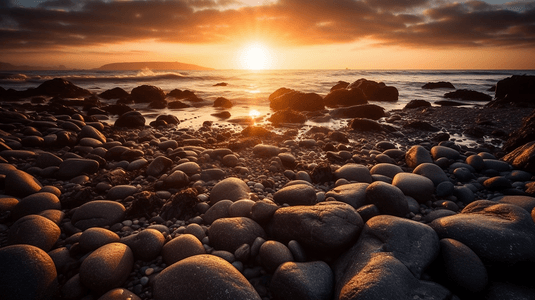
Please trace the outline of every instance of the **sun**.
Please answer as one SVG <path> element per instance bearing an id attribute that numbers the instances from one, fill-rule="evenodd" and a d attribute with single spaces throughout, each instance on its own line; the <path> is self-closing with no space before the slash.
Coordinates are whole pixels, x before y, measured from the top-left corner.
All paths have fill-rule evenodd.
<path id="1" fill-rule="evenodd" d="M 253 43 L 243 48 L 240 54 L 239 60 L 241 65 L 244 69 L 255 70 L 261 70 L 270 68 L 272 64 L 272 60 L 269 49 L 263 45 L 259 43 Z"/>

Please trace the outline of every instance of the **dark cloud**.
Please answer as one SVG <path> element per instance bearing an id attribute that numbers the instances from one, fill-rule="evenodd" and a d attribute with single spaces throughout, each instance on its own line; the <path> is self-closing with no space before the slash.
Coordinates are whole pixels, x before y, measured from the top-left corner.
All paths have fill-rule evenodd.
<path id="1" fill-rule="evenodd" d="M 6 50 L 57 49 L 68 46 L 88 46 L 150 40 L 177 43 L 189 43 L 194 44 L 240 42 L 246 39 L 268 40 L 278 45 L 315 45 L 352 42 L 362 39 L 375 39 L 379 44 L 418 47 L 479 47 L 496 46 L 535 47 L 535 2 L 516 2 L 505 5 L 491 5 L 481 1 L 470 1 L 463 3 L 454 3 L 435 0 L 336 0 L 280 0 L 274 4 L 228 9 L 240 1 L 230 0 L 204 0 L 100 1 L 96 0 L 76 1 L 76 7 L 71 0 L 46 0 L 37 9 L 10 5 L 10 1 L 0 0 L 0 49 Z"/>

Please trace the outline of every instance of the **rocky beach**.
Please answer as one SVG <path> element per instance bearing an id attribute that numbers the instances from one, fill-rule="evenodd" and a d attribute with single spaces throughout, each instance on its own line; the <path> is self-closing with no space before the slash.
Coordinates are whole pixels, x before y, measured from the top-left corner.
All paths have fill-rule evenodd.
<path id="1" fill-rule="evenodd" d="M 413 100 L 402 109 L 385 110 L 380 104 L 398 101 L 398 88 L 368 79 L 337 83 L 325 96 L 281 87 L 267 98 L 271 112 L 265 115 L 233 119 L 232 100 L 221 97 L 210 103 L 189 90 L 164 90 L 154 85 L 142 85 L 128 91 L 118 87 L 97 94 L 58 77 L 22 91 L 0 88 L 0 299 L 83 299 L 88 300 L 173 299 L 535 299 L 535 288 L 530 274 L 535 264 L 535 76 L 510 76 L 495 83 L 494 97 L 441 82 L 431 82 L 421 88 L 444 90 L 443 103 Z M 186 127 L 181 108 L 210 108 L 210 119 L 201 114 L 189 118 L 201 121 Z M 342 125 L 337 128 L 320 126 L 326 121 Z M 477 101 L 480 105 L 466 106 L 464 101 Z"/>

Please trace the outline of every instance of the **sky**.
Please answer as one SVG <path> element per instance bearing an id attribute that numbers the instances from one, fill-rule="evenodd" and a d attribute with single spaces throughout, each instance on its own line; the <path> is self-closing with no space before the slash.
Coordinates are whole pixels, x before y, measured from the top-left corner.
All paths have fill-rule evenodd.
<path id="1" fill-rule="evenodd" d="M 385 0 L 169 0 L 0 0 L 0 61 L 20 65 L 53 66 L 64 65 L 70 68 L 95 68 L 107 63 L 153 61 L 176 61 L 220 69 L 266 68 L 275 69 L 535 69 L 535 1 L 515 1 Z"/>

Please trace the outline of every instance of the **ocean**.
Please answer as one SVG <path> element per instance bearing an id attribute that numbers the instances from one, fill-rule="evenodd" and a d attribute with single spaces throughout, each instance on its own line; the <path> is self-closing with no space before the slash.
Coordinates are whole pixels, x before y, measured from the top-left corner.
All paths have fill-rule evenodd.
<path id="1" fill-rule="evenodd" d="M 457 89 L 470 89 L 494 96 L 494 92 L 488 90 L 500 80 L 515 75 L 535 75 L 535 70 L 263 70 L 259 71 L 239 70 L 183 71 L 178 70 L 162 71 L 144 70 L 135 71 L 110 71 L 88 70 L 50 71 L 0 71 L 0 86 L 7 89 L 23 90 L 36 87 L 44 81 L 59 77 L 98 94 L 109 89 L 119 87 L 129 92 L 135 87 L 146 84 L 159 87 L 166 92 L 176 89 L 192 91 L 204 101 L 202 106 L 175 110 L 168 109 L 156 110 L 146 109 L 147 104 L 137 104 L 133 106 L 144 113 L 149 121 L 161 114 L 175 114 L 182 122 L 181 127 L 196 126 L 207 120 L 228 123 L 248 117 L 253 113 L 260 117 L 258 122 L 262 123 L 272 111 L 269 107 L 268 96 L 279 88 L 284 87 L 304 92 L 313 92 L 323 96 L 329 93 L 331 87 L 340 81 L 353 82 L 361 78 L 382 82 L 390 86 L 395 86 L 399 92 L 399 100 L 395 102 L 369 102 L 382 106 L 387 111 L 403 108 L 409 101 L 416 99 L 426 100 L 432 103 L 445 99 L 444 94 L 452 90 L 440 89 L 429 90 L 421 88 L 425 83 L 443 81 L 451 82 Z M 231 118 L 227 120 L 222 120 L 210 115 L 219 110 L 212 107 L 213 101 L 219 97 L 225 97 L 235 105 L 229 110 Z M 318 125 L 336 128 L 345 125 L 344 121 L 331 121 L 324 124 L 304 124 L 309 126 Z M 480 102 L 461 101 L 472 106 L 485 104 Z M 114 122 L 113 117 L 105 121 Z M 225 86 L 216 85 L 225 82 Z"/>

